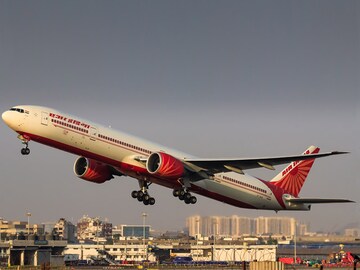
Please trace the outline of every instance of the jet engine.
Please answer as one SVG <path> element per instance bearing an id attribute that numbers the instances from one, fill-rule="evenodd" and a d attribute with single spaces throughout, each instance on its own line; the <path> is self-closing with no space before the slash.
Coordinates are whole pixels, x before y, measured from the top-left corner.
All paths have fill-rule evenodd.
<path id="1" fill-rule="evenodd" d="M 104 183 L 104 182 L 113 178 L 110 167 L 109 166 L 95 160 L 89 159 L 84 157 L 80 157 L 75 161 L 74 168 L 74 172 L 76 176 L 84 180 L 91 182 L 101 184 L 99 183 Z"/>
<path id="2" fill-rule="evenodd" d="M 185 169 L 183 163 L 179 160 L 168 154 L 162 152 L 158 152 L 156 153 L 152 153 L 149 157 L 146 163 L 146 167 L 148 172 L 153 175 L 161 177 L 174 178 L 178 178 L 182 177 L 185 173 Z"/>

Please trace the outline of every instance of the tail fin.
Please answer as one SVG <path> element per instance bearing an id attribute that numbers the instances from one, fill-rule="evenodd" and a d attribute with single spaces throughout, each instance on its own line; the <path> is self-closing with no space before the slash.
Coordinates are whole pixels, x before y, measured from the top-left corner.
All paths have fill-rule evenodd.
<path id="1" fill-rule="evenodd" d="M 273 184 L 285 190 L 291 194 L 297 197 L 299 193 L 314 162 L 314 158 L 309 160 L 297 161 L 291 163 L 281 172 L 270 181 Z M 311 146 L 302 154 L 305 155 L 310 154 L 314 154 L 318 153 L 320 149 L 315 146 Z"/>

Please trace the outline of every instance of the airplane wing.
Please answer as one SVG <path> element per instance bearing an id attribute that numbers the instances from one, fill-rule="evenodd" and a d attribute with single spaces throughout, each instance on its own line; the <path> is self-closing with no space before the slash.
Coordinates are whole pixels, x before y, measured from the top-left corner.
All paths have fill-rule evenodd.
<path id="1" fill-rule="evenodd" d="M 311 198 L 290 198 L 286 200 L 292 203 L 299 204 L 314 204 L 331 203 L 353 203 L 355 202 L 350 200 L 344 199 L 329 199 Z"/>
<path id="2" fill-rule="evenodd" d="M 303 155 L 285 156 L 275 157 L 253 158 L 231 159 L 198 159 L 186 158 L 182 161 L 189 166 L 192 170 L 197 171 L 206 171 L 210 173 L 216 173 L 233 171 L 239 173 L 243 174 L 243 170 L 245 170 L 264 167 L 271 170 L 275 170 L 273 166 L 285 164 L 295 161 L 312 159 L 324 157 L 332 155 L 346 154 L 347 152 L 332 151 L 334 152 L 328 152 L 315 154 Z"/>

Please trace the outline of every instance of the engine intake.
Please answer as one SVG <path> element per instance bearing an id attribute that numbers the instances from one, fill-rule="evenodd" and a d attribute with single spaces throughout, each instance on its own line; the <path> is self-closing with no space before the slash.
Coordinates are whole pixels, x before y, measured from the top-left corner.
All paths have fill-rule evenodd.
<path id="1" fill-rule="evenodd" d="M 148 172 L 153 175 L 161 177 L 174 178 L 178 178 L 182 177 L 185 173 L 185 169 L 182 162 L 179 160 L 168 154 L 161 152 L 157 152 L 159 153 L 152 153 L 149 157 L 146 163 L 146 167 Z"/>
<path id="2" fill-rule="evenodd" d="M 99 183 L 104 183 L 104 182 L 113 178 L 110 167 L 109 166 L 95 160 L 89 159 L 84 157 L 80 157 L 75 161 L 74 168 L 74 172 L 76 176 L 84 180 L 91 182 L 101 184 Z"/>

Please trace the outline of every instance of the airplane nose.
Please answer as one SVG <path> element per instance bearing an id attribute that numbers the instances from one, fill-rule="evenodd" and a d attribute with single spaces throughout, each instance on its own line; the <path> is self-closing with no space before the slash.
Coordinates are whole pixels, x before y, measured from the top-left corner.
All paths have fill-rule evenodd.
<path id="1" fill-rule="evenodd" d="M 8 124 L 10 120 L 9 112 L 7 111 L 6 111 L 2 114 L 2 118 L 5 123 Z"/>

